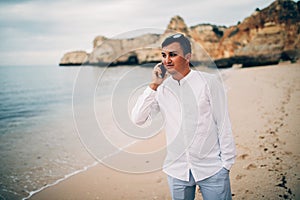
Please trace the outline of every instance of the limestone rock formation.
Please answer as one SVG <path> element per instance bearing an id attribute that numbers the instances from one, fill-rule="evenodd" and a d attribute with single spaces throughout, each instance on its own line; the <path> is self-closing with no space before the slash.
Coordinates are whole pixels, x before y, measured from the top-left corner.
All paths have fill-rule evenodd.
<path id="1" fill-rule="evenodd" d="M 219 26 L 207 24 L 198 24 L 200 25 L 193 26 L 191 27 L 190 34 L 193 39 L 198 43 L 202 45 L 203 47 L 208 53 L 212 58 L 218 58 L 219 56 L 219 51 L 221 38 L 223 37 L 223 33 L 227 27 L 223 26 Z"/>
<path id="2" fill-rule="evenodd" d="M 61 60 L 59 64 L 61 66 L 69 66 L 82 65 L 82 64 L 87 62 L 88 57 L 88 53 L 87 53 L 84 51 L 72 51 L 72 52 L 65 53 Z"/>
<path id="3" fill-rule="evenodd" d="M 94 39 L 93 43 L 93 47 L 94 49 L 100 46 L 104 41 L 108 39 L 109 38 L 107 38 L 103 36 L 98 36 Z"/>
<path id="4" fill-rule="evenodd" d="M 81 51 L 66 53 L 62 59 L 60 64 L 76 64 L 85 63 L 95 65 L 99 65 L 103 63 L 112 65 L 125 64 L 138 64 L 150 62 L 159 62 L 161 58 L 159 47 L 164 38 L 175 32 L 179 32 L 184 34 L 189 37 L 192 44 L 193 57 L 194 61 L 205 61 L 207 58 L 206 53 L 220 67 L 230 67 L 234 64 L 241 64 L 244 66 L 254 66 L 278 63 L 281 60 L 289 60 L 294 62 L 300 58 L 300 3 L 289 0 L 276 0 L 269 6 L 261 10 L 256 9 L 253 14 L 237 24 L 229 27 L 206 24 L 201 24 L 190 27 L 188 27 L 180 16 L 176 16 L 171 19 L 164 33 L 160 35 L 156 34 L 146 34 L 138 37 L 127 39 L 109 39 L 103 36 L 99 36 L 94 39 L 93 45 L 94 49 L 90 54 Z"/>
<path id="5" fill-rule="evenodd" d="M 185 34 L 186 36 L 190 36 L 190 30 L 186 24 L 185 23 L 182 17 L 178 16 L 174 16 L 170 21 L 165 32 L 165 34 L 173 33 L 175 32 L 179 32 Z"/>
<path id="6" fill-rule="evenodd" d="M 155 46 L 152 44 L 156 44 L 159 38 L 159 34 L 146 34 L 141 36 L 133 38 L 125 39 L 108 39 L 104 37 L 100 36 L 96 37 L 94 41 L 94 48 L 88 58 L 88 63 L 93 65 L 104 64 L 104 65 L 108 64 L 112 65 L 117 64 L 138 64 L 138 63 L 151 61 L 151 58 L 157 53 L 154 51 L 150 51 L 146 49 L 155 49 Z M 141 51 L 142 48 L 145 51 Z"/>
<path id="7" fill-rule="evenodd" d="M 248 17 L 241 23 L 235 26 L 230 27 L 224 31 L 224 33 L 219 44 L 219 51 L 214 54 L 216 59 L 220 59 L 222 61 L 228 60 L 228 66 L 230 66 L 234 63 L 240 63 L 246 66 L 272 64 L 278 63 L 281 60 L 289 60 L 294 61 L 299 59 L 300 45 L 300 21 L 299 2 L 298 4 L 290 0 L 278 0 L 273 2 L 270 6 L 262 10 L 256 10 L 252 15 Z"/>

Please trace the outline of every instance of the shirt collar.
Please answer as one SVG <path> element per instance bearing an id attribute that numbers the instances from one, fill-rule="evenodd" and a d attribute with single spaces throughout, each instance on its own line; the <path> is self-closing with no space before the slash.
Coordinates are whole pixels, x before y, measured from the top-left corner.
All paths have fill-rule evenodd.
<path id="1" fill-rule="evenodd" d="M 193 75 L 195 71 L 192 69 L 191 69 L 189 73 L 180 80 L 179 81 L 174 79 L 171 75 L 172 82 L 173 81 L 174 81 L 178 83 L 180 85 L 184 84 L 185 82 L 190 80 Z"/>

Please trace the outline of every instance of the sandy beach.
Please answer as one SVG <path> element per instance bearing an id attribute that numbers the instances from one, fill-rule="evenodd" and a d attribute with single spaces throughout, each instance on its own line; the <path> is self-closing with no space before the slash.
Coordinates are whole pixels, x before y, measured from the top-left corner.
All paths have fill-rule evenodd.
<path id="1" fill-rule="evenodd" d="M 224 71 L 224 80 L 228 93 L 229 109 L 238 155 L 236 161 L 230 173 L 233 199 L 300 199 L 300 178 L 299 169 L 300 151 L 299 147 L 300 141 L 300 128 L 299 124 L 300 116 L 300 64 L 281 63 L 273 66 L 242 68 L 235 68 Z M 31 200 L 63 199 L 67 200 L 80 199 L 107 199 L 111 200 L 128 199 L 134 200 L 141 199 L 171 199 L 168 188 L 166 175 L 162 171 L 140 174 L 131 174 L 119 172 L 99 164 L 85 171 L 73 176 L 32 196 Z M 138 144 L 136 149 L 153 147 L 154 144 L 163 143 L 164 138 L 154 138 L 152 142 L 148 141 L 143 144 Z M 196 199 L 201 199 L 201 194 L 197 192 Z"/>

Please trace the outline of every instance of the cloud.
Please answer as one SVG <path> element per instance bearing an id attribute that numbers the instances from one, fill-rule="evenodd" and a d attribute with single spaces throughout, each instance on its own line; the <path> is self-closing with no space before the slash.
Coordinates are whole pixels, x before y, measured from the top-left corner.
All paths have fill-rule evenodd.
<path id="1" fill-rule="evenodd" d="M 58 63 L 57 57 L 61 57 L 65 51 L 83 49 L 89 51 L 92 49 L 92 41 L 96 35 L 103 35 L 109 37 L 113 37 L 122 33 L 138 29 L 149 28 L 160 30 L 164 30 L 173 16 L 180 15 L 189 27 L 201 23 L 209 23 L 221 25 L 234 25 L 248 16 L 258 7 L 261 9 L 269 5 L 273 0 L 259 0 L 245 1 L 227 0 L 226 2 L 219 0 L 199 0 L 195 1 L 191 0 L 170 0 L 160 1 L 146 0 L 91 0 L 87 1 L 81 0 L 66 1 L 54 0 L 50 1 L 42 0 L 14 0 L 12 1 L 0 1 L 0 36 L 2 40 L 0 47 L 0 61 L 3 63 L 16 62 L 13 55 L 20 57 L 24 56 L 22 63 L 26 62 L 34 64 L 38 60 L 37 57 L 50 55 L 45 60 L 45 64 Z"/>

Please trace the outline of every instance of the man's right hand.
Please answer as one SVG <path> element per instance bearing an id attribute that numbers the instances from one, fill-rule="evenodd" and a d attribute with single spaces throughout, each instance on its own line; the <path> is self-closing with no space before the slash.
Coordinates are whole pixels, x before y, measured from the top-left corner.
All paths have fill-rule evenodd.
<path id="1" fill-rule="evenodd" d="M 162 65 L 162 63 L 158 63 L 154 68 L 152 72 L 152 81 L 149 86 L 151 89 L 156 90 L 157 90 L 158 86 L 166 79 L 167 75 L 167 74 L 162 78 L 159 77 L 160 74 L 162 74 L 162 72 L 160 68 L 160 65 Z"/>

